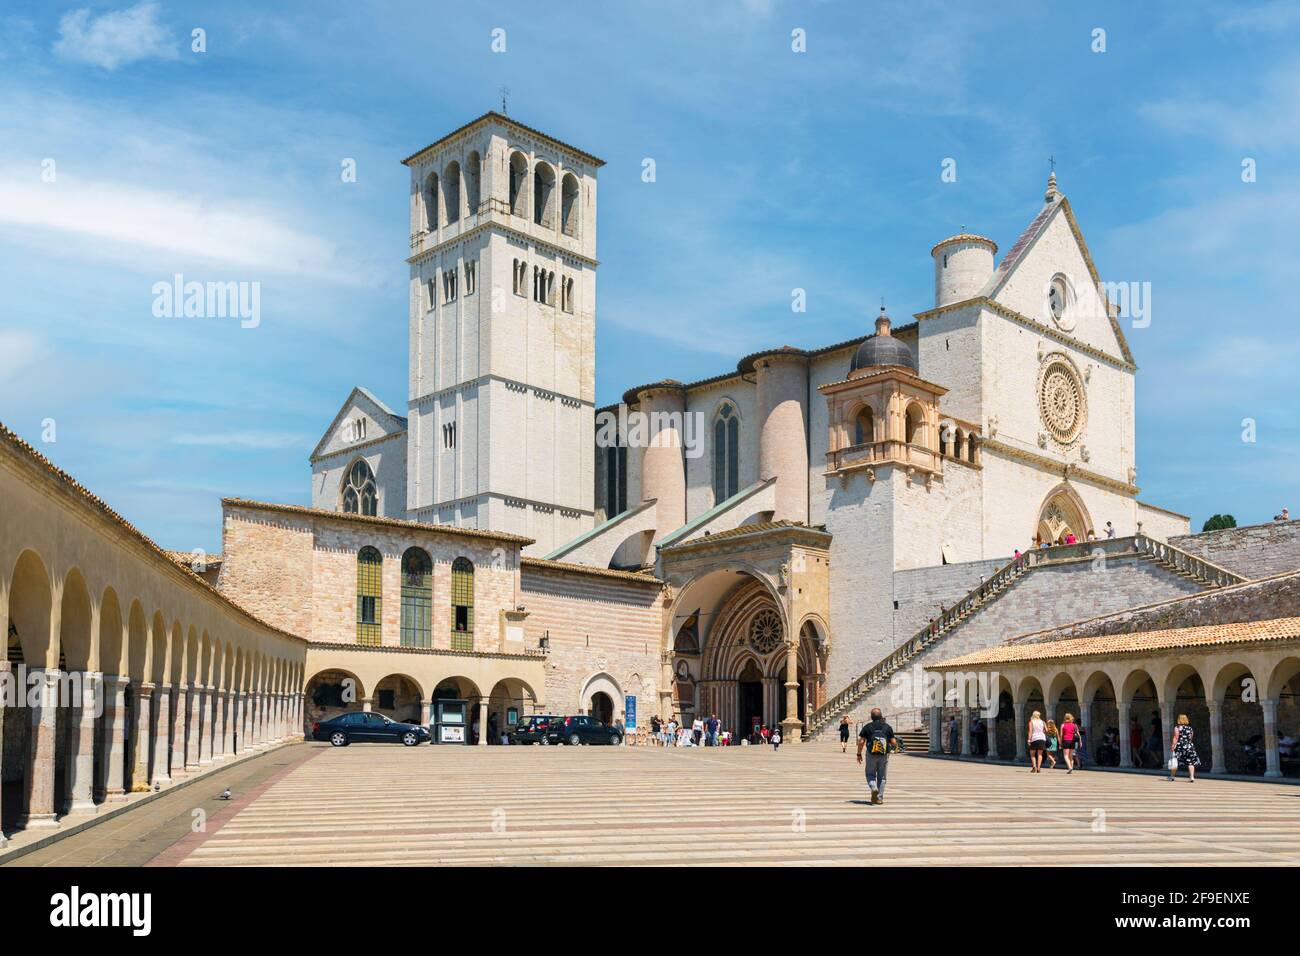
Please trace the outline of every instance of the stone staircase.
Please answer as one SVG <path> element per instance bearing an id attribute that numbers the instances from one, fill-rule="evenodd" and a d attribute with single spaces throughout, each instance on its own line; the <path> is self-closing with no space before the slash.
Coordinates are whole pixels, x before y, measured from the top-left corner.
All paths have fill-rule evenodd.
<path id="1" fill-rule="evenodd" d="M 920 654 L 946 639 L 967 620 L 998 599 L 1035 568 L 1064 562 L 1105 561 L 1111 557 L 1142 556 L 1176 575 L 1209 589 L 1244 582 L 1245 578 L 1164 542 L 1138 535 L 1133 537 L 1084 542 L 1030 551 L 1002 566 L 987 580 L 967 593 L 935 620 L 855 679 L 811 715 L 807 737 L 815 738 L 837 723 L 841 717 Z"/>

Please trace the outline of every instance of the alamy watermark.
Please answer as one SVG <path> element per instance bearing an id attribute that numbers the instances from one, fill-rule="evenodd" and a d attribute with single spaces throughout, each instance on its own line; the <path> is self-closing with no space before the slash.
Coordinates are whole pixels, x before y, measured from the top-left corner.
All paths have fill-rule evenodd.
<path id="1" fill-rule="evenodd" d="M 186 281 L 182 274 L 176 273 L 171 282 L 162 281 L 154 283 L 151 290 L 153 295 L 152 314 L 159 318 L 239 318 L 241 328 L 257 328 L 260 324 L 260 281 Z"/>
<path id="2" fill-rule="evenodd" d="M 705 416 L 700 412 L 653 411 L 647 412 L 629 410 L 625 404 L 620 403 L 616 410 L 603 410 L 596 415 L 596 443 L 598 448 L 623 447 L 682 447 L 686 458 L 699 458 L 704 454 Z"/>

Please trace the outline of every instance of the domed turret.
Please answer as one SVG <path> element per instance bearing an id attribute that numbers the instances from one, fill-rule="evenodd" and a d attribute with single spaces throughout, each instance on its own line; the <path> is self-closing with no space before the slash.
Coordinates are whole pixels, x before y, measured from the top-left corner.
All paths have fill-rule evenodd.
<path id="1" fill-rule="evenodd" d="M 876 317 L 876 333 L 862 342 L 853 357 L 850 368 L 850 373 L 878 366 L 902 366 L 917 372 L 918 367 L 910 348 L 903 342 L 892 336 L 890 327 L 891 322 L 882 305 L 880 316 Z"/>

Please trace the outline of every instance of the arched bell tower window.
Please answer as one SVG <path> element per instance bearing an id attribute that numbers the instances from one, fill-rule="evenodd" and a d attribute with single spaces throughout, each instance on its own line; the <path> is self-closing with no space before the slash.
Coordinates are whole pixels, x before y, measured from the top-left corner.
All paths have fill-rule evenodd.
<path id="1" fill-rule="evenodd" d="M 719 410 L 714 426 L 713 487 L 716 505 L 739 492 L 739 422 L 738 415 L 733 405 L 725 403 Z"/>
<path id="2" fill-rule="evenodd" d="M 854 445 L 862 445 L 872 442 L 874 438 L 874 414 L 871 406 L 866 406 L 859 411 L 855 419 L 854 432 Z"/>
<path id="3" fill-rule="evenodd" d="M 526 215 L 527 204 L 526 199 L 528 172 L 528 161 L 522 153 L 516 151 L 511 155 L 509 173 L 509 188 L 508 195 L 510 210 L 513 215 L 522 217 Z"/>
<path id="4" fill-rule="evenodd" d="M 377 494 L 374 476 L 370 467 L 364 459 L 359 458 L 353 463 L 344 479 L 341 494 L 341 508 L 342 512 L 372 516 L 377 516 Z"/>

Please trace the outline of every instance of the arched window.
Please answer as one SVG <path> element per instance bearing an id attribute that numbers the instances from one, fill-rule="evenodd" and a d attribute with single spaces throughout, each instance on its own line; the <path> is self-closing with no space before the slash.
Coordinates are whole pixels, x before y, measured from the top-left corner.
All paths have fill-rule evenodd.
<path id="1" fill-rule="evenodd" d="M 465 187 L 467 203 L 467 211 L 470 216 L 477 213 L 480 202 L 481 160 L 479 153 L 475 151 L 470 153 L 466 159 L 465 178 Z"/>
<path id="2" fill-rule="evenodd" d="M 577 178 L 571 173 L 566 173 L 563 179 L 561 205 L 561 227 L 564 234 L 573 237 L 578 236 L 579 204 L 580 189 Z"/>
<path id="3" fill-rule="evenodd" d="M 402 563 L 400 638 L 402 647 L 432 647 L 432 562 L 429 555 L 422 549 L 413 546 L 403 554 Z"/>
<path id="4" fill-rule="evenodd" d="M 961 429 L 956 429 L 954 433 L 954 438 L 953 457 L 959 460 L 962 458 L 964 446 L 964 435 Z"/>
<path id="5" fill-rule="evenodd" d="M 437 173 L 430 173 L 426 180 L 423 197 L 424 213 L 424 228 L 430 232 L 437 231 L 439 223 L 439 200 L 440 196 L 439 179 Z"/>
<path id="6" fill-rule="evenodd" d="M 377 491 L 373 473 L 365 459 L 358 458 L 352 465 L 344 478 L 341 491 L 341 508 L 342 512 L 372 516 L 377 516 Z"/>
<path id="7" fill-rule="evenodd" d="M 376 548 L 365 546 L 357 555 L 357 641 L 360 645 L 381 645 L 382 581 L 382 556 Z"/>
<path id="8" fill-rule="evenodd" d="M 738 416 L 733 406 L 729 403 L 722 405 L 714 424 L 713 486 L 716 505 L 738 493 L 739 469 L 738 430 L 739 426 Z"/>
<path id="9" fill-rule="evenodd" d="M 553 225 L 554 219 L 553 212 L 555 177 L 554 171 L 547 163 L 539 162 L 535 168 L 533 183 L 533 194 L 534 206 L 533 217 L 535 223 L 549 228 Z"/>
<path id="10" fill-rule="evenodd" d="M 939 430 L 939 450 L 941 455 L 946 456 L 949 454 L 949 442 L 953 429 L 951 424 L 942 424 Z"/>
<path id="11" fill-rule="evenodd" d="M 858 412 L 855 420 L 854 445 L 863 445 L 874 441 L 874 414 L 871 406 L 866 406 Z"/>
<path id="12" fill-rule="evenodd" d="M 516 152 L 511 155 L 510 165 L 509 188 L 509 198 L 510 210 L 513 215 L 522 217 L 526 215 L 526 197 L 525 193 L 527 184 L 528 162 L 522 153 Z"/>
<path id="13" fill-rule="evenodd" d="M 461 179 L 459 162 L 453 161 L 444 169 L 444 199 L 445 219 L 448 224 L 458 221 L 460 210 L 460 183 Z"/>
<path id="14" fill-rule="evenodd" d="M 451 596 L 452 613 L 451 630 L 451 650 L 473 651 L 474 605 L 474 566 L 468 559 L 461 557 L 455 560 L 452 565 Z"/>
<path id="15" fill-rule="evenodd" d="M 974 465 L 976 458 L 976 435 L 973 433 L 968 436 L 967 455 L 967 460 Z"/>
<path id="16" fill-rule="evenodd" d="M 905 441 L 910 444 L 915 443 L 924 445 L 923 414 L 919 405 L 913 404 L 907 408 L 905 420 Z"/>

